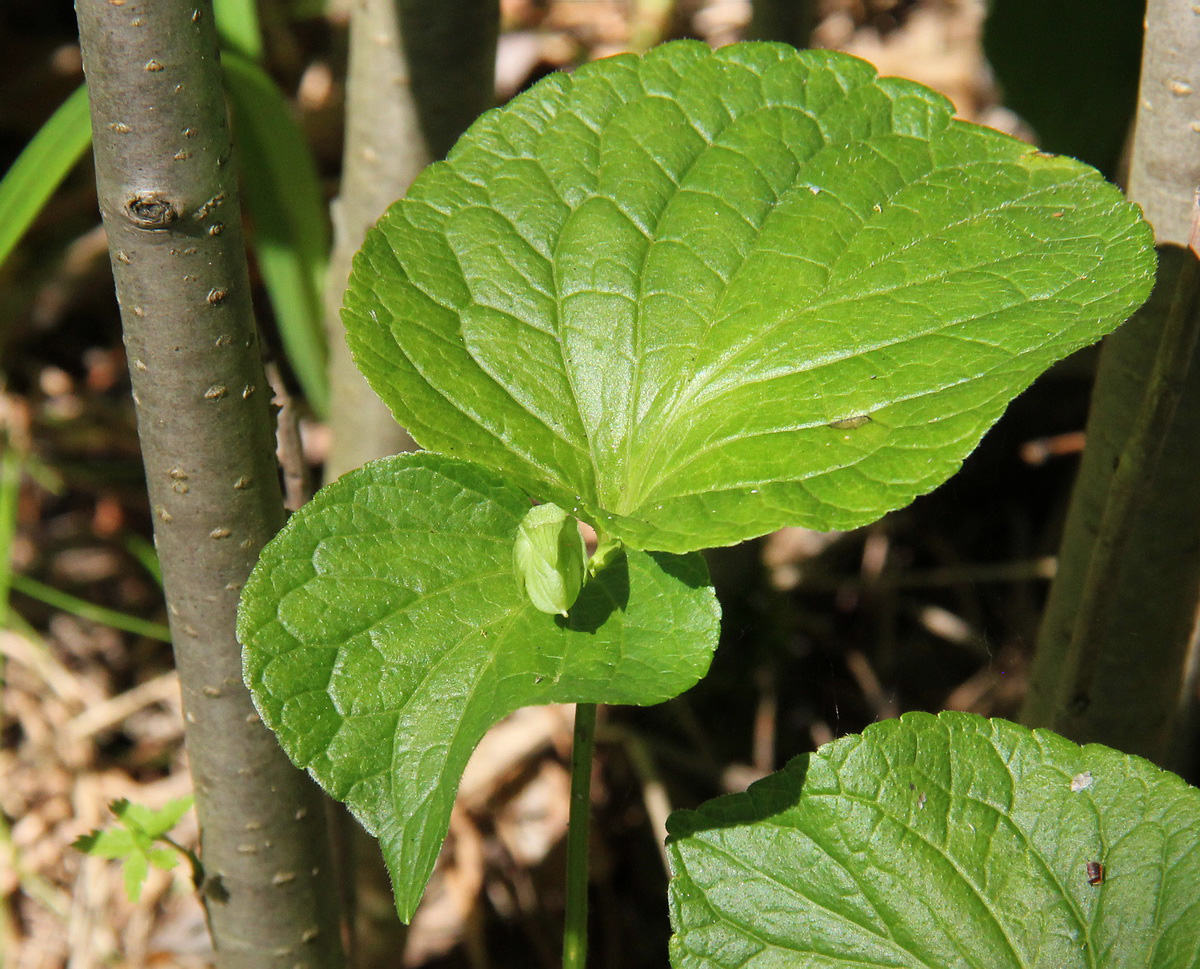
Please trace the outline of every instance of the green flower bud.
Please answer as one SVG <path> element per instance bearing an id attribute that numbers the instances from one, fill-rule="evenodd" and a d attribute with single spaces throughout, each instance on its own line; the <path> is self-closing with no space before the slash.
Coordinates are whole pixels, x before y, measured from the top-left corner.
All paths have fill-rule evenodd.
<path id="1" fill-rule="evenodd" d="M 555 504 L 548 503 L 531 508 L 522 521 L 517 532 L 513 553 L 514 568 L 519 587 L 537 609 L 545 613 L 565 616 L 578 596 L 584 582 L 586 557 L 585 544 L 576 519 Z"/>

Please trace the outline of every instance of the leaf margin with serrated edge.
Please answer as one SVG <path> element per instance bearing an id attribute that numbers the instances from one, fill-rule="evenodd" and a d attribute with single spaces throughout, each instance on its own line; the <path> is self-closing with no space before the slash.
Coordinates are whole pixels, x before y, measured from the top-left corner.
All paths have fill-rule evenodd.
<path id="1" fill-rule="evenodd" d="M 238 617 L 246 681 L 264 723 L 274 731 L 285 751 L 333 796 L 343 801 L 383 846 L 401 919 L 411 919 L 445 835 L 460 773 L 486 727 L 518 707 L 553 702 L 658 703 L 695 684 L 707 671 L 719 630 L 719 611 L 702 557 L 632 552 L 588 582 L 566 620 L 540 612 L 520 594 L 512 563 L 512 544 L 529 500 L 516 486 L 478 464 L 426 451 L 377 460 L 343 476 L 302 507 L 265 549 L 244 589 Z M 407 677 L 417 678 L 425 694 L 407 693 L 392 726 L 342 732 L 346 720 L 389 717 L 386 692 Z M 392 529 L 413 531 L 410 566 L 386 556 L 388 520 Z M 451 650 L 486 659 L 481 668 L 442 662 Z M 348 641 L 336 631 L 340 613 L 362 627 Z M 307 588 L 318 579 L 343 590 L 322 600 Z M 413 506 L 400 514 L 383 504 L 403 491 Z M 386 756 L 358 747 L 373 739 L 393 745 Z M 470 560 L 457 580 L 447 549 Z M 372 589 L 371 598 L 350 593 L 355 574 Z M 440 655 L 429 640 L 462 635 Z M 439 592 L 453 593 L 451 601 L 437 602 Z M 348 766 L 357 755 L 367 767 Z M 435 733 L 448 724 L 449 740 Z M 457 504 L 441 500 L 456 493 Z"/>
<path id="2" fill-rule="evenodd" d="M 355 360 L 399 419 L 425 447 L 488 462 L 543 500 L 550 500 L 633 547 L 683 551 L 729 544 L 790 524 L 826 530 L 863 525 L 948 479 L 1013 397 L 1050 364 L 1115 327 L 1144 300 L 1153 278 L 1152 234 L 1135 209 L 1092 170 L 1073 160 L 1044 155 L 1008 136 L 951 119 L 950 102 L 912 82 L 878 77 L 867 63 L 836 52 L 796 52 L 779 44 L 745 44 L 710 51 L 703 45 L 677 41 L 643 56 L 624 55 L 587 65 L 570 77 L 556 75 L 478 121 L 445 161 L 430 167 L 372 230 L 356 260 L 343 311 Z M 643 75 L 692 72 L 709 81 L 723 69 L 774 58 L 808 74 L 814 100 L 841 84 L 880 110 L 894 111 L 895 140 L 930 131 L 929 152 L 971 149 L 952 166 L 931 169 L 941 182 L 916 186 L 927 194 L 940 190 L 969 213 L 985 186 L 962 181 L 992 160 L 994 181 L 1025 180 L 1035 202 L 1026 225 L 1019 200 L 997 195 L 991 211 L 975 213 L 981 229 L 966 241 L 992 253 L 1000 219 L 1009 234 L 1042 239 L 1001 283 L 1038 290 L 1038 315 L 1027 319 L 1021 306 L 988 310 L 927 333 L 903 362 L 904 385 L 885 368 L 888 352 L 851 353 L 858 383 L 826 375 L 824 393 L 798 382 L 782 399 L 800 410 L 779 422 L 786 430 L 732 432 L 721 462 L 691 460 L 674 439 L 724 431 L 720 407 L 688 424 L 659 427 L 669 453 L 640 450 L 637 475 L 667 475 L 641 489 L 650 497 L 674 474 L 681 494 L 617 510 L 611 497 L 635 481 L 604 472 L 606 455 L 588 436 L 580 398 L 564 387 L 586 370 L 529 369 L 526 364 L 552 352 L 553 339 L 541 347 L 531 322 L 508 357 L 496 356 L 503 332 L 481 345 L 495 306 L 537 303 L 539 288 L 531 282 L 541 250 L 554 249 L 553 273 L 561 273 L 562 231 L 551 235 L 538 221 L 557 200 L 520 173 L 569 163 L 548 153 L 529 163 L 526 142 L 562 135 L 544 115 L 567 127 L 581 107 L 570 100 Z M 1046 297 L 1051 262 L 1065 258 L 1084 212 L 1094 210 L 1114 238 L 1056 270 L 1063 299 Z M 836 189 L 857 194 L 855 213 L 902 221 L 915 188 L 901 178 L 895 194 L 838 183 Z M 842 205 L 817 172 L 803 172 L 791 182 L 790 206 Z M 923 308 L 975 306 L 978 294 L 931 280 Z M 439 276 L 438 262 L 462 263 L 465 252 L 476 264 L 492 256 L 510 267 L 508 281 L 465 266 L 465 277 Z M 436 222 L 461 203 L 473 221 L 462 230 L 465 250 L 447 248 Z M 868 298 L 839 324 L 859 332 L 886 315 Z M 496 215 L 524 237 L 500 255 L 487 220 Z M 850 128 L 873 125 L 872 116 L 857 117 L 848 98 L 828 109 Z M 770 411 L 779 401 L 764 399 L 731 410 L 730 425 Z M 841 147 L 824 176 L 867 171 Z M 1015 318 L 1013 346 L 997 342 L 994 323 L 1008 313 Z M 924 239 L 926 264 L 964 239 Z M 598 244 L 578 259 L 585 273 L 609 250 Z M 979 353 L 975 364 L 955 364 L 955 350 L 970 343 Z M 702 100 L 697 83 L 675 90 L 677 102 Z M 491 216 L 472 191 L 509 210 Z M 464 336 L 464 313 L 450 304 L 465 306 L 479 319 Z M 767 473 L 723 472 L 767 461 Z M 926 358 L 943 353 L 942 372 L 926 367 Z M 563 193 L 587 194 L 562 174 Z M 515 296 L 509 291 L 523 272 L 529 285 Z M 639 420 L 636 433 L 652 433 L 654 420 Z M 429 348 L 413 356 L 414 340 L 429 340 Z M 619 384 L 601 369 L 597 385 Z M 1105 259 L 1103 285 L 1091 271 Z M 865 219 L 860 241 L 875 228 Z M 544 213 L 520 221 L 523 210 Z M 675 469 L 647 471 L 656 462 Z M 874 142 L 857 142 L 865 154 Z"/>
<path id="3" fill-rule="evenodd" d="M 870 945 L 900 947 L 915 964 L 1005 969 L 1057 969 L 1153 965 L 1158 969 L 1190 969 L 1200 955 L 1200 921 L 1186 939 L 1186 908 L 1200 896 L 1200 846 L 1186 837 L 1200 822 L 1200 791 L 1148 761 L 1096 744 L 1080 746 L 1052 732 L 950 710 L 936 715 L 910 712 L 822 746 L 738 794 L 728 795 L 668 818 L 673 969 L 710 969 L 744 964 L 785 924 L 837 941 L 839 956 L 864 966 L 893 964 L 863 954 Z M 1104 956 L 1124 935 L 1137 933 L 1136 919 L 1166 902 L 1154 893 L 1154 844 L 1142 844 L 1168 814 L 1172 819 L 1157 846 L 1165 853 L 1173 835 L 1175 894 L 1175 937 L 1155 936 L 1153 952 L 1123 950 L 1125 961 Z M 947 888 L 935 892 L 920 855 L 942 828 L 985 859 L 1009 868 L 962 868 L 964 901 Z M 746 873 L 755 863 L 734 863 L 740 845 L 761 837 L 775 868 L 809 872 L 807 883 L 764 900 L 756 894 L 771 872 Z M 1056 904 L 1072 911 L 1089 955 L 1064 962 L 1063 951 L 1081 951 L 1078 937 L 1065 942 L 1043 925 L 1043 935 L 1003 926 L 1004 912 L 1026 911 L 1049 919 Z M 1032 827 L 1007 840 L 979 824 L 1006 794 L 1014 799 L 1016 815 Z M 1023 897 L 1014 870 L 1026 862 L 1063 888 L 1060 899 Z M 765 916 L 754 924 L 755 941 L 714 925 L 737 926 L 738 916 L 727 903 L 752 898 Z M 705 851 L 729 860 L 732 891 L 706 893 L 695 885 L 693 873 L 719 884 L 718 862 L 705 869 Z M 932 925 L 960 935 L 937 952 L 912 952 L 915 939 Z M 989 949 L 983 937 L 965 938 L 991 918 L 1006 937 L 1007 954 Z M 844 857 L 863 847 L 857 866 L 798 833 L 804 820 Z M 989 783 L 980 755 L 994 756 L 1013 783 Z M 936 781 L 944 775 L 967 789 L 960 802 L 948 802 Z M 1094 817 L 1096 830 L 1081 833 L 1053 817 L 1054 805 L 1082 828 Z M 875 837 L 898 846 L 890 859 L 869 852 Z M 827 920 L 798 908 L 806 892 L 814 907 L 825 899 Z M 871 916 L 888 907 L 916 912 L 908 921 Z M 790 957 L 824 965 L 812 951 L 784 945 Z M 833 929 L 838 881 L 841 888 L 842 935 Z M 892 787 L 870 806 L 870 781 Z M 878 833 L 890 823 L 908 832 L 908 839 Z M 1104 865 L 1102 879 L 1093 883 L 1089 861 Z M 903 761 L 890 779 L 882 769 L 888 760 Z M 808 853 L 801 868 L 793 852 L 799 845 Z M 957 867 L 961 857 L 945 854 L 946 868 Z M 1037 798 L 1043 787 L 1055 800 L 1048 805 Z M 875 809 L 879 830 L 865 816 Z M 837 769 L 853 761 L 856 770 Z"/>

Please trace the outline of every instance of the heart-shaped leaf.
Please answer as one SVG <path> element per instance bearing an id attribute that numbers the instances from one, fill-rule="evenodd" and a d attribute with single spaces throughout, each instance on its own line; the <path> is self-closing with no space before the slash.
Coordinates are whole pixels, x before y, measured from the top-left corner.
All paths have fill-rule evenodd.
<path id="1" fill-rule="evenodd" d="M 954 121 L 948 101 L 913 82 L 877 77 L 869 64 L 844 54 L 747 43 L 719 49 L 682 42 L 555 75 L 475 124 L 445 162 L 430 167 L 370 234 L 355 263 L 344 309 L 351 347 L 373 386 L 424 447 L 485 462 L 540 499 L 552 501 L 635 547 L 679 552 L 734 542 L 790 523 L 825 529 L 863 525 L 947 479 L 1012 398 L 1051 363 L 1117 326 L 1147 297 L 1154 270 L 1150 231 L 1120 193 L 1080 162 L 1045 155 L 992 130 Z"/>
<path id="2" fill-rule="evenodd" d="M 431 454 L 415 454 L 377 461 L 338 479 L 300 510 L 263 552 L 242 596 L 237 633 L 244 646 L 246 678 L 260 712 L 291 758 L 348 807 L 382 843 L 402 918 L 411 918 L 447 829 L 453 799 L 464 764 L 487 727 L 520 706 L 554 702 L 657 703 L 690 688 L 707 670 L 717 639 L 719 613 L 701 557 L 635 552 L 618 557 L 586 584 L 566 618 L 540 613 L 519 588 L 513 565 L 513 542 L 530 502 L 519 489 L 479 465 Z"/>
<path id="3" fill-rule="evenodd" d="M 770 967 L 927 967 L 973 969 L 1194 969 L 1200 959 L 1200 792 L 1147 761 L 1097 745 L 1080 747 L 1053 733 L 965 714 L 908 714 L 822 747 L 740 794 L 714 800 L 695 812 L 679 812 L 670 819 L 672 964 L 677 969 L 766 969 Z"/>

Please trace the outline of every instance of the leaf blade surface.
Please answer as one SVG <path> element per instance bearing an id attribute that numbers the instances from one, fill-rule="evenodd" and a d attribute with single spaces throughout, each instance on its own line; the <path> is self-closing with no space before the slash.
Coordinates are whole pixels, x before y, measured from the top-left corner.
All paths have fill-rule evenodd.
<path id="1" fill-rule="evenodd" d="M 1200 792 L 1140 758 L 1095 745 L 1080 747 L 1052 733 L 964 714 L 908 714 L 827 745 L 741 794 L 711 801 L 695 812 L 678 812 L 669 823 L 672 870 L 672 965 L 677 969 L 787 966 L 959 966 L 965 969 L 1058 969 L 1149 966 L 1184 969 L 1200 959 L 1200 922 L 1195 918 L 1200 880 L 1200 849 L 1191 833 L 1200 821 Z M 1089 861 L 1103 864 L 1103 880 L 1091 885 Z"/>
<path id="2" fill-rule="evenodd" d="M 912 82 L 876 77 L 872 67 L 850 56 L 763 44 L 734 45 L 716 52 L 686 42 L 604 61 L 550 80 L 476 123 L 448 158 L 423 175 L 369 237 L 356 263 L 344 307 L 351 347 L 373 386 L 424 447 L 487 462 L 542 499 L 551 500 L 635 547 L 683 551 L 730 543 L 788 524 L 846 529 L 872 520 L 947 479 L 1010 400 L 1052 362 L 1110 331 L 1146 297 L 1154 271 L 1149 232 L 1132 206 L 1085 165 L 1039 153 L 996 132 L 952 120 L 949 102 Z"/>
<path id="3" fill-rule="evenodd" d="M 687 689 L 705 673 L 717 640 L 718 610 L 701 557 L 630 552 L 587 582 L 566 619 L 539 612 L 519 589 L 513 569 L 512 545 L 529 502 L 520 490 L 478 465 L 429 453 L 380 460 L 340 478 L 301 509 L 265 551 L 244 592 L 238 620 L 248 684 L 264 720 L 293 760 L 348 806 L 383 845 L 402 918 L 411 918 L 447 829 L 455 790 L 466 760 L 487 727 L 520 706 L 555 702 L 658 703 Z"/>

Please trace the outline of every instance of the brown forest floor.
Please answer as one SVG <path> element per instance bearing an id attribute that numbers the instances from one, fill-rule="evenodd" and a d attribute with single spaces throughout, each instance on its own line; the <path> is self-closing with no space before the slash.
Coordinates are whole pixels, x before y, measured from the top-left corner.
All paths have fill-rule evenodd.
<path id="1" fill-rule="evenodd" d="M 710 677 L 686 696 L 651 710 L 603 710 L 595 788 L 595 966 L 665 967 L 666 877 L 658 842 L 666 812 L 735 789 L 828 740 L 907 710 L 949 708 L 1012 716 L 1018 703 L 1086 412 L 1087 359 L 1057 369 L 1018 400 L 953 482 L 867 530 L 830 536 L 792 528 L 710 559 L 725 611 L 724 639 Z M 169 646 L 40 602 L 27 585 L 14 592 L 0 642 L 0 968 L 197 967 L 207 965 L 204 922 L 184 869 L 152 873 L 139 903 L 126 900 L 117 864 L 83 857 L 68 847 L 76 836 L 106 821 L 108 803 L 119 797 L 155 807 L 188 791 L 178 695 Z M 127 615 L 162 621 L 165 607 L 148 562 L 150 530 L 115 302 L 89 169 L 73 174 L 0 275 L 0 425 L 10 485 L 20 470 L 10 561 L 16 574 Z M 423 909 L 408 936 L 398 931 L 366 838 L 360 904 L 361 966 L 503 967 L 557 964 L 571 710 L 551 707 L 525 710 L 496 729 L 467 772 L 446 851 Z M 737 39 L 748 17 L 748 0 L 506 0 L 497 86 L 507 97 L 549 71 L 670 36 L 695 35 L 716 44 Z M 979 49 L 980 0 L 829 0 L 816 40 L 872 59 L 883 72 L 910 76 L 948 93 L 966 118 L 1013 128 L 997 101 Z M 0 6 L 0 166 L 5 165 L 81 77 L 70 0 Z M 345 46 L 345 18 L 330 14 L 291 26 L 276 71 L 293 88 L 333 195 L 340 149 L 339 78 Z M 323 428 L 308 423 L 304 433 L 314 465 L 319 461 Z M 196 843 L 190 814 L 178 830 L 183 843 Z"/>

